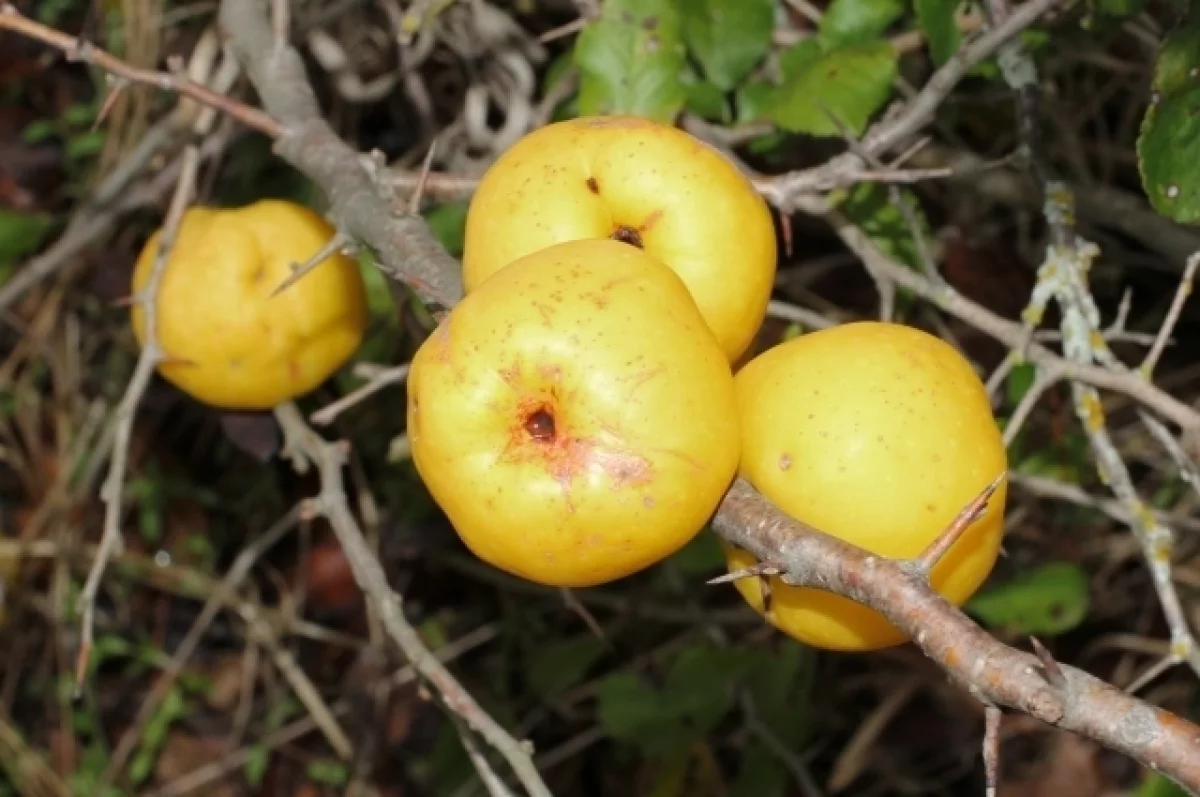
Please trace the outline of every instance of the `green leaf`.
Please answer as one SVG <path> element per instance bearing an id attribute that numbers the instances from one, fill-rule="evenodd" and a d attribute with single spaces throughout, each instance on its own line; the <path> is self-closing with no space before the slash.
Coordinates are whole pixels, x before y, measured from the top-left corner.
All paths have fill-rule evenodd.
<path id="1" fill-rule="evenodd" d="M 808 38 L 800 41 L 782 52 L 779 57 L 779 64 L 783 85 L 787 85 L 796 80 L 821 59 L 823 52 L 820 42 L 815 38 Z"/>
<path id="2" fill-rule="evenodd" d="M 1188 224 L 1200 221 L 1200 84 L 1162 98 L 1151 106 L 1144 119 L 1137 144 L 1137 152 L 1143 187 L 1152 205 L 1157 212 L 1177 222 Z"/>
<path id="3" fill-rule="evenodd" d="M 729 793 L 730 797 L 784 797 L 788 792 L 789 776 L 780 759 L 760 742 L 752 741 L 745 749 L 739 761 L 737 775 L 730 787 Z"/>
<path id="4" fill-rule="evenodd" d="M 883 252 L 893 259 L 915 270 L 920 270 L 922 266 L 918 246 L 900 208 L 890 200 L 888 189 L 883 184 L 862 182 L 854 186 L 841 206 L 843 213 L 860 227 Z M 915 194 L 908 189 L 900 189 L 901 201 L 906 202 L 912 210 L 917 222 L 918 231 L 927 245 L 931 238 L 930 226 Z"/>
<path id="5" fill-rule="evenodd" d="M 395 303 L 388 280 L 378 267 L 374 254 L 369 247 L 362 246 L 357 249 L 356 257 L 366 290 L 369 310 L 372 316 L 390 318 L 394 316 L 396 311 Z"/>
<path id="6" fill-rule="evenodd" d="M 802 68 L 776 92 L 773 105 L 767 115 L 779 126 L 792 132 L 825 137 L 840 137 L 843 133 L 830 117 L 830 113 L 855 135 L 861 135 L 872 115 L 881 108 L 891 94 L 891 84 L 897 73 L 897 54 L 889 42 L 845 46 L 824 54 Z"/>
<path id="7" fill-rule="evenodd" d="M 1031 363 L 1021 363 L 1013 367 L 1006 381 L 1006 399 L 1009 407 L 1015 408 L 1036 379 L 1037 367 Z"/>
<path id="8" fill-rule="evenodd" d="M 1141 12 L 1145 6 L 1145 0 L 1096 0 L 1096 12 L 1100 17 L 1118 22 L 1129 18 Z"/>
<path id="9" fill-rule="evenodd" d="M 1155 64 L 1151 87 L 1163 97 L 1169 96 L 1185 88 L 1196 85 L 1198 81 L 1193 71 L 1200 65 L 1200 13 L 1191 12 L 1168 34 L 1160 48 Z"/>
<path id="10" fill-rule="evenodd" d="M 597 687 L 597 711 L 600 722 L 608 735 L 617 740 L 644 747 L 662 746 L 668 749 L 678 741 L 670 735 L 676 730 L 674 720 L 658 702 L 658 694 L 633 673 L 617 673 L 604 679 Z"/>
<path id="11" fill-rule="evenodd" d="M 319 758 L 309 762 L 306 768 L 308 778 L 314 783 L 331 786 L 341 786 L 347 783 L 349 773 L 347 765 L 343 762 L 333 759 Z"/>
<path id="12" fill-rule="evenodd" d="M 706 575 L 725 566 L 725 556 L 715 535 L 707 527 L 686 545 L 670 557 L 668 561 L 684 577 L 691 578 Z"/>
<path id="13" fill-rule="evenodd" d="M 439 205 L 430 209 L 424 214 L 425 218 L 434 234 L 451 255 L 457 257 L 461 256 L 465 234 L 466 219 L 469 206 L 469 200 L 460 200 Z"/>
<path id="14" fill-rule="evenodd" d="M 906 7 L 904 0 L 832 0 L 819 22 L 819 35 L 823 49 L 832 50 L 843 45 L 875 43 L 883 32 L 902 15 Z"/>
<path id="15" fill-rule="evenodd" d="M 990 627 L 1021 635 L 1053 636 L 1072 630 L 1086 617 L 1089 605 L 1089 583 L 1087 575 L 1078 564 L 1071 562 L 1056 562 L 1047 564 L 1019 576 L 1007 583 L 979 592 L 966 605 L 966 610 L 979 618 Z"/>
<path id="16" fill-rule="evenodd" d="M 5 270 L 12 267 L 17 260 L 37 250 L 55 223 L 52 216 L 42 213 L 24 213 L 0 208 L 0 278 L 7 278 Z M 0 279 L 1 284 L 5 279 Z"/>
<path id="17" fill-rule="evenodd" d="M 773 105 L 776 87 L 764 81 L 755 81 L 742 85 L 736 93 L 736 120 L 740 123 L 747 123 L 761 120 Z"/>
<path id="18" fill-rule="evenodd" d="M 744 651 L 699 645 L 681 651 L 674 657 L 663 690 L 654 690 L 633 674 L 617 673 L 603 680 L 597 690 L 599 718 L 607 733 L 615 739 L 636 745 L 647 755 L 657 757 L 666 756 L 706 736 L 733 706 L 735 689 L 747 672 L 751 661 Z"/>
<path id="19" fill-rule="evenodd" d="M 595 663 L 605 652 L 605 644 L 593 635 L 588 634 L 538 647 L 533 653 L 527 676 L 531 687 L 543 698 L 547 698 L 574 686 L 581 682 Z"/>
<path id="20" fill-rule="evenodd" d="M 582 115 L 629 114 L 665 122 L 673 120 L 686 102 L 686 90 L 680 79 L 686 64 L 679 13 L 674 0 L 609 0 L 604 5 L 603 16 L 587 25 L 577 38 L 574 54 L 580 73 L 579 111 Z"/>
<path id="21" fill-rule="evenodd" d="M 939 66 L 949 60 L 961 43 L 962 35 L 956 23 L 956 14 L 961 0 L 915 0 L 915 10 L 918 23 L 925 36 L 932 61 Z"/>
<path id="22" fill-rule="evenodd" d="M 719 88 L 727 91 L 739 84 L 761 60 L 769 49 L 774 23 L 775 0 L 681 0 L 683 38 L 689 49 L 701 65 L 707 78 Z"/>
<path id="23" fill-rule="evenodd" d="M 724 94 L 715 84 L 707 81 L 698 81 L 687 85 L 687 97 L 686 106 L 689 111 L 705 119 L 723 124 L 727 124 L 731 121 L 729 107 Z"/>
<path id="24" fill-rule="evenodd" d="M 1157 772 L 1151 772 L 1140 786 L 1132 793 L 1132 797 L 1186 797 L 1188 793 L 1182 788 L 1162 774 Z"/>

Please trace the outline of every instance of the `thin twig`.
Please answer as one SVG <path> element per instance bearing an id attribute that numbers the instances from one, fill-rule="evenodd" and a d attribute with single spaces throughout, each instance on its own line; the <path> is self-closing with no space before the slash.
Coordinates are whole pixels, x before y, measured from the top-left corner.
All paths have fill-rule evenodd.
<path id="1" fill-rule="evenodd" d="M 80 61 L 91 64 L 107 72 L 133 82 L 175 92 L 215 109 L 251 128 L 275 138 L 283 135 L 284 129 L 267 113 L 213 90 L 182 75 L 137 68 L 92 44 L 23 16 L 12 4 L 7 2 L 0 5 L 0 29 L 7 29 L 59 49 L 72 61 Z"/>
<path id="2" fill-rule="evenodd" d="M 133 720 L 124 731 L 109 761 L 103 781 L 110 784 L 142 740 L 141 730 L 154 714 L 162 700 L 174 685 L 184 667 L 218 613 L 234 595 L 238 587 L 260 556 L 276 544 L 300 520 L 302 505 L 296 505 L 258 538 L 243 548 L 224 577 L 210 594 L 186 635 L 162 669 L 157 679 L 143 700 Z"/>
<path id="3" fill-rule="evenodd" d="M 404 382 L 411 367 L 407 364 L 387 368 L 375 373 L 368 382 L 357 388 L 353 391 L 315 412 L 311 416 L 311 420 L 318 425 L 324 426 L 333 422 L 338 415 L 387 386 Z"/>
<path id="4" fill-rule="evenodd" d="M 1165 348 L 1172 332 L 1181 315 L 1184 306 L 1193 289 L 1194 280 L 1197 269 L 1200 265 L 1200 251 L 1188 258 L 1183 274 L 1166 316 L 1145 359 L 1138 370 L 1149 381 L 1159 359 Z"/>
<path id="5" fill-rule="evenodd" d="M 138 405 L 158 365 L 166 357 L 157 339 L 157 292 L 176 235 L 192 196 L 199 165 L 199 149 L 193 145 L 186 148 L 179 180 L 164 222 L 156 256 L 147 281 L 138 298 L 144 315 L 145 341 L 129 383 L 116 411 L 113 450 L 107 477 L 100 493 L 105 505 L 104 527 L 97 555 L 78 600 L 78 610 L 81 614 L 81 640 L 76 669 L 76 690 L 82 689 L 93 642 L 95 605 L 100 585 L 107 563 L 121 543 L 120 521 L 123 507 L 122 499 L 126 466 L 134 419 Z"/>
<path id="6" fill-rule="evenodd" d="M 309 428 L 294 404 L 286 403 L 276 408 L 275 413 L 293 455 L 301 455 L 314 463 L 320 476 L 321 490 L 313 505 L 329 522 L 342 548 L 356 581 L 376 610 L 388 634 L 425 680 L 433 686 L 447 709 L 462 718 L 470 728 L 503 755 L 531 797 L 551 797 L 533 763 L 531 744 L 515 739 L 490 717 L 432 654 L 404 615 L 402 598 L 390 586 L 378 560 L 368 547 L 356 520 L 350 512 L 343 484 L 342 470 L 346 456 L 342 444 L 328 442 Z"/>

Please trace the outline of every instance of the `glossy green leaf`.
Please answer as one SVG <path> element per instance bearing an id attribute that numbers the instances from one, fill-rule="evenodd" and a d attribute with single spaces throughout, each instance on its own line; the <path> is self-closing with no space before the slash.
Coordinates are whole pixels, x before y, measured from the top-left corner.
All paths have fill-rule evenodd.
<path id="1" fill-rule="evenodd" d="M 1180 223 L 1190 224 L 1200 221 L 1200 84 L 1162 97 L 1152 105 L 1144 119 L 1137 144 L 1137 152 L 1143 187 L 1152 205 L 1157 212 Z"/>
<path id="2" fill-rule="evenodd" d="M 686 90 L 681 80 L 686 63 L 679 12 L 674 0 L 608 0 L 604 5 L 603 16 L 587 25 L 577 38 L 574 55 L 580 74 L 579 110 L 582 115 L 611 114 L 629 114 L 662 121 L 672 121 L 686 102 Z"/>
<path id="3" fill-rule="evenodd" d="M 884 31 L 904 13 L 906 6 L 905 0 L 832 0 L 819 22 L 819 34 L 822 45 L 827 51 L 845 45 L 877 42 Z"/>
<path id="4" fill-rule="evenodd" d="M 830 116 L 839 119 L 842 125 L 855 135 L 861 135 L 870 119 L 884 104 L 890 96 L 892 82 L 897 72 L 897 57 L 894 49 L 887 41 L 867 44 L 846 46 L 824 54 L 805 65 L 776 92 L 768 116 L 781 127 L 792 132 L 827 137 L 841 137 L 843 132 Z"/>
<path id="5" fill-rule="evenodd" d="M 1022 635 L 1051 636 L 1064 633 L 1073 629 L 1086 617 L 1089 605 L 1089 580 L 1086 572 L 1074 562 L 1056 562 L 1047 564 L 1021 575 L 1006 583 L 981 591 L 966 604 L 965 609 L 991 628 Z"/>
<path id="6" fill-rule="evenodd" d="M 952 56 L 961 44 L 962 36 L 956 24 L 956 14 L 961 0 L 914 0 L 917 20 L 920 27 L 925 36 L 931 59 L 937 65 L 942 65 Z"/>
<path id="7" fill-rule="evenodd" d="M 680 0 L 684 41 L 692 54 L 701 65 L 707 78 L 717 87 L 727 91 L 733 89 L 762 59 L 769 49 L 774 23 L 775 0 Z"/>
<path id="8" fill-rule="evenodd" d="M 1152 81 L 1152 89 L 1164 97 L 1200 83 L 1200 78 L 1197 74 L 1197 69 L 1200 65 L 1200 13 L 1192 12 L 1173 29 L 1164 40 L 1156 59 Z"/>

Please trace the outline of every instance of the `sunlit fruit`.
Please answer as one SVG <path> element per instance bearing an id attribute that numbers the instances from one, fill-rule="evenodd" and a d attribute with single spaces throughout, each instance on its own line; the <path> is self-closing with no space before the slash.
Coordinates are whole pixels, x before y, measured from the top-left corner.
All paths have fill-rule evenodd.
<path id="1" fill-rule="evenodd" d="M 505 151 L 484 176 L 469 206 L 464 245 L 464 281 L 467 292 L 477 289 L 487 278 L 519 257 L 567 240 L 612 238 L 640 247 L 680 275 L 731 363 L 745 352 L 764 319 L 776 269 L 776 235 L 768 206 L 740 170 L 715 149 L 678 128 L 631 116 L 582 117 L 552 124 L 532 132 Z"/>
<path id="2" fill-rule="evenodd" d="M 601 238 L 563 242 L 519 259 L 468 294 L 423 344 L 413 360 L 408 383 L 408 432 L 414 461 L 420 476 L 467 546 L 482 560 L 529 581 L 578 588 L 611 581 L 646 568 L 682 547 L 702 529 L 735 475 L 739 453 L 738 425 L 731 368 L 681 280 L 658 260 L 631 246 Z"/>
<path id="3" fill-rule="evenodd" d="M 789 516 L 879 555 L 904 559 L 916 557 L 950 524 L 960 511 L 1007 469 L 1006 451 L 983 384 L 966 360 L 945 341 L 914 328 L 894 323 L 858 322 L 803 335 L 769 349 L 748 363 L 735 377 L 743 444 L 740 474 Z M 880 649 L 906 641 L 904 635 L 881 615 L 844 597 L 816 589 L 789 586 L 771 576 L 766 619 L 786 633 L 812 646 L 845 651 Z M 1006 484 L 1003 480 L 986 509 L 931 571 L 933 588 L 959 606 L 977 590 L 995 563 L 1002 539 Z M 762 582 L 758 576 L 735 581 L 740 594 L 758 611 L 764 612 Z M 731 571 L 755 564 L 752 554 L 725 544 Z"/>
<path id="4" fill-rule="evenodd" d="M 368 317 L 365 289 L 357 262 L 338 251 L 277 295 L 271 295 L 300 266 L 319 253 L 335 234 L 331 225 L 313 210 L 288 201 L 262 200 L 244 207 L 225 209 L 195 206 L 185 212 L 156 293 L 156 336 L 166 359 L 158 367 L 163 377 L 201 402 L 223 409 L 264 410 L 312 391 L 350 358 L 362 340 Z M 161 229 L 148 239 L 135 265 L 132 288 L 136 295 L 146 287 L 157 255 Z M 133 329 L 140 346 L 146 344 L 146 319 L 142 307 L 135 302 L 132 312 Z"/>

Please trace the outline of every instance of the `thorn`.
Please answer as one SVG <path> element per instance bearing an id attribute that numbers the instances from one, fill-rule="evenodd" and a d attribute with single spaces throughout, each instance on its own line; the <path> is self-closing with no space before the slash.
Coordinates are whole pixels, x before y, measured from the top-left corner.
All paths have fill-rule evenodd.
<path id="1" fill-rule="evenodd" d="M 83 685 L 86 678 L 86 673 L 91 651 L 91 643 L 85 642 L 81 647 L 77 655 L 75 671 L 75 680 L 72 698 L 75 702 L 82 698 L 83 689 Z"/>
<path id="2" fill-rule="evenodd" d="M 156 360 L 159 366 L 182 366 L 193 367 L 197 365 L 196 362 L 188 359 L 174 356 L 165 353 Z"/>
<path id="3" fill-rule="evenodd" d="M 103 122 L 114 107 L 122 92 L 129 85 L 129 81 L 122 78 L 109 75 L 112 84 L 112 88 L 105 98 L 101 106 L 91 127 L 91 131 L 96 131 Z"/>
<path id="4" fill-rule="evenodd" d="M 435 137 L 431 142 L 430 146 L 422 165 L 414 191 L 409 201 L 408 215 L 417 215 L 420 209 L 420 205 L 435 155 L 439 139 Z"/>
<path id="5" fill-rule="evenodd" d="M 915 561 L 918 568 L 927 575 L 930 571 L 970 526 L 983 515 L 987 508 L 988 502 L 1004 480 L 1007 472 L 1003 472 L 983 490 L 980 494 L 961 510 L 952 522 L 922 553 Z"/>
<path id="6" fill-rule="evenodd" d="M 1060 689 L 1066 686 L 1066 679 L 1064 673 L 1047 648 L 1035 637 L 1030 636 L 1030 640 L 1034 653 L 1042 664 L 1043 674 L 1050 685 L 1056 689 Z"/>
<path id="7" fill-rule="evenodd" d="M 789 258 L 792 256 L 793 248 L 792 214 L 789 212 L 781 213 L 781 230 L 785 251 L 785 256 Z"/>
<path id="8" fill-rule="evenodd" d="M 748 567 L 736 570 L 714 578 L 706 582 L 709 585 L 714 585 L 733 582 L 744 578 L 757 577 L 778 576 L 783 572 L 781 568 L 767 563 L 760 563 Z"/>
<path id="9" fill-rule="evenodd" d="M 307 274 L 340 250 L 342 246 L 349 242 L 350 238 L 339 230 L 321 249 L 302 265 L 292 265 L 292 272 L 267 298 L 273 298 L 296 283 Z"/>

